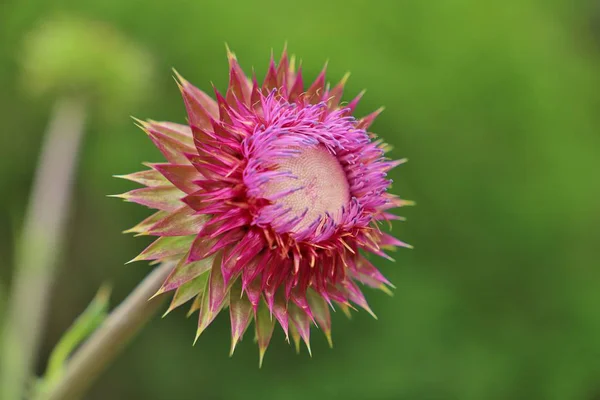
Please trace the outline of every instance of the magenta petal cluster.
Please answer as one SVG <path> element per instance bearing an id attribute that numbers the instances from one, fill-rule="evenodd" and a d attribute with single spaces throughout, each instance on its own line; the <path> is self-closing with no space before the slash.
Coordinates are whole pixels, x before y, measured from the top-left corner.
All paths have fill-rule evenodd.
<path id="1" fill-rule="evenodd" d="M 225 96 L 214 89 L 216 101 L 177 74 L 187 112 L 188 124 L 148 121 L 138 123 L 166 158 L 166 163 L 148 164 L 149 169 L 120 177 L 145 185 L 119 197 L 156 209 L 155 213 L 128 232 L 159 237 L 134 260 L 176 260 L 177 264 L 159 292 L 175 291 L 169 311 L 192 300 L 191 313 L 199 311 L 197 338 L 222 310 L 228 307 L 231 320 L 232 352 L 252 321 L 262 360 L 276 323 L 299 345 L 301 338 L 309 349 L 310 326 L 317 325 L 332 343 L 330 309 L 340 309 L 347 313 L 356 306 L 372 312 L 358 284 L 389 291 L 390 283 L 365 256 L 368 252 L 389 259 L 384 250 L 409 246 L 380 230 L 385 223 L 398 218 L 389 209 L 411 204 L 387 192 L 391 182 L 385 175 L 402 161 L 385 158 L 385 144 L 368 130 L 381 109 L 357 120 L 352 114 L 363 93 L 348 103 L 340 103 L 346 77 L 333 87 L 326 83 L 324 69 L 307 89 L 304 84 L 301 69 L 297 70 L 285 51 L 277 65 L 272 58 L 263 84 L 246 77 L 233 54 L 229 51 L 229 85 Z"/>

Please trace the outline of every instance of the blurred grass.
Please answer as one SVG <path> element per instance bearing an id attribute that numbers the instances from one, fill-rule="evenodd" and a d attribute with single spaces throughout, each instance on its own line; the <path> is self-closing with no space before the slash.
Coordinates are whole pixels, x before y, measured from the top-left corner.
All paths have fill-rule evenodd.
<path id="1" fill-rule="evenodd" d="M 42 100 L 30 101 L 18 84 L 20 47 L 26 33 L 57 12 L 70 12 L 111 24 L 154 54 L 158 79 L 148 84 L 150 94 L 144 105 L 115 111 L 111 118 L 94 116 L 84 149 L 72 219 L 70 249 L 55 292 L 45 346 L 45 356 L 103 280 L 112 279 L 117 302 L 150 270 L 143 264 L 121 266 L 148 243 L 142 238 L 123 237 L 119 233 L 149 213 L 143 209 L 103 197 L 130 188 L 110 175 L 135 171 L 141 162 L 161 159 L 149 141 L 132 124 L 128 115 L 183 122 L 184 109 L 169 69 L 173 66 L 198 87 L 209 89 L 211 80 L 222 90 L 227 82 L 224 42 L 228 42 L 247 72 L 254 66 L 259 77 L 265 74 L 270 48 L 279 53 L 285 40 L 302 61 L 308 77 L 314 78 L 327 58 L 332 82 L 350 70 L 349 97 L 365 88 L 369 89 L 358 111 L 362 115 L 383 104 L 387 107 L 373 128 L 395 147 L 393 157 L 408 157 L 410 162 L 393 172 L 394 192 L 417 201 L 418 207 L 405 210 L 409 222 L 394 225 L 394 232 L 416 248 L 396 253 L 397 263 L 377 262 L 398 288 L 393 299 L 376 292 L 367 293 L 378 321 L 361 312 L 348 322 L 343 315 L 334 315 L 333 351 L 319 332 L 314 332 L 313 359 L 304 354 L 296 356 L 277 331 L 262 370 L 257 369 L 258 351 L 247 336 L 229 360 L 229 320 L 222 315 L 192 348 L 195 321 L 184 319 L 184 310 L 152 323 L 87 398 L 206 399 L 276 398 L 449 400 L 490 399 L 597 399 L 600 394 L 600 274 L 598 268 L 600 117 L 598 33 L 592 29 L 599 11 L 592 1 L 505 1 L 500 3 L 459 0 L 377 2 L 308 0 L 292 4 L 277 2 L 103 1 L 7 2 L 0 6 L 0 113 L 2 120 L 0 171 L 0 280 L 9 283 L 14 224 L 22 215 L 49 106 Z"/>

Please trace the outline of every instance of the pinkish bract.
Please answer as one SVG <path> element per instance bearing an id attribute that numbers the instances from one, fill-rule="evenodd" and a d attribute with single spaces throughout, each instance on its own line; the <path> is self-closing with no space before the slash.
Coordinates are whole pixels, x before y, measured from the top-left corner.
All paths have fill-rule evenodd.
<path id="1" fill-rule="evenodd" d="M 253 319 L 261 362 L 277 321 L 287 337 L 292 336 L 297 348 L 301 337 L 309 349 L 310 326 L 316 324 L 331 342 L 331 321 L 329 309 L 340 309 L 347 313 L 355 305 L 372 313 L 358 284 L 389 291 L 390 282 L 365 257 L 366 252 L 389 258 L 383 250 L 410 246 L 381 231 L 382 222 L 400 219 L 388 210 L 411 203 L 389 193 L 388 171 L 403 162 L 390 160 L 384 156 L 385 144 L 368 130 L 380 110 L 357 120 L 352 114 L 363 93 L 348 103 L 340 103 L 347 76 L 332 88 L 326 84 L 324 69 L 307 89 L 303 82 L 301 68 L 296 71 L 285 50 L 278 64 L 271 60 L 263 85 L 246 77 L 233 54 L 229 51 L 229 84 L 225 97 L 215 89 L 216 101 L 181 77 L 177 77 L 187 111 L 188 124 L 148 121 L 138 123 L 166 158 L 166 163 L 148 164 L 149 169 L 122 177 L 146 186 L 121 195 L 124 199 L 156 209 L 155 213 L 127 232 L 159 237 L 134 260 L 177 260 L 177 265 L 158 293 L 175 291 L 169 311 L 193 299 L 190 314 L 199 310 L 197 338 L 222 309 L 229 307 L 232 333 L 231 353 Z"/>

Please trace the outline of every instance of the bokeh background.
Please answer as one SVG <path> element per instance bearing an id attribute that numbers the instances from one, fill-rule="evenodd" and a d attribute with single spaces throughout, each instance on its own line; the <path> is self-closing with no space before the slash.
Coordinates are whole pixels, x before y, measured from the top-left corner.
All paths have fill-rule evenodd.
<path id="1" fill-rule="evenodd" d="M 589 0 L 505 0 L 297 1 L 52 1 L 6 0 L 0 4 L 0 317 L 10 280 L 14 251 L 53 98 L 32 96 L 24 82 L 23 47 L 27 34 L 48 19 L 63 14 L 100 22 L 121 33 L 152 58 L 154 77 L 146 82 L 142 101 L 108 110 L 96 104 L 88 118 L 68 230 L 70 236 L 54 290 L 38 370 L 42 372 L 49 351 L 103 282 L 112 282 L 115 306 L 151 269 L 143 263 L 123 265 L 149 242 L 119 233 L 150 213 L 144 208 L 105 197 L 134 187 L 110 176 L 136 171 L 142 161 L 160 161 L 159 153 L 143 133 L 134 127 L 129 115 L 184 122 L 185 113 L 170 67 L 207 91 L 211 81 L 224 90 L 227 80 L 226 41 L 236 53 L 243 67 L 264 76 L 270 51 L 281 52 L 284 41 L 301 60 L 308 78 L 314 78 L 329 58 L 329 80 L 336 81 L 349 69 L 348 97 L 369 88 L 357 112 L 363 115 L 384 104 L 387 108 L 372 128 L 394 146 L 392 156 L 411 159 L 392 173 L 394 192 L 417 202 L 417 207 L 402 209 L 409 221 L 393 225 L 394 233 L 416 247 L 396 253 L 397 262 L 377 262 L 397 287 L 393 297 L 372 290 L 367 296 L 379 320 L 359 312 L 349 321 L 340 313 L 334 314 L 334 349 L 317 331 L 313 336 L 313 357 L 295 353 L 277 330 L 260 371 L 257 350 L 249 334 L 229 359 L 229 320 L 222 314 L 192 348 L 196 321 L 179 309 L 164 319 L 155 318 L 93 387 L 86 399 L 333 399 L 484 400 L 501 399 L 600 400 L 600 163 L 600 2 Z M 123 91 L 138 90 L 135 72 L 119 83 Z"/>

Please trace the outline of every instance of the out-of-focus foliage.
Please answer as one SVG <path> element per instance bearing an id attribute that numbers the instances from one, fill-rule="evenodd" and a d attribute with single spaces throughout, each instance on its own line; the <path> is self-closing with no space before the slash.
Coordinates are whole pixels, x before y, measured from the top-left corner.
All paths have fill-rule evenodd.
<path id="1" fill-rule="evenodd" d="M 126 107 L 143 95 L 149 95 L 148 83 L 152 78 L 151 57 L 137 46 L 119 35 L 114 28 L 107 24 L 62 15 L 42 21 L 40 26 L 26 36 L 22 49 L 23 79 L 24 87 L 35 95 L 72 95 L 96 98 L 103 109 L 107 112 L 114 112 L 121 107 Z"/>
<path id="2" fill-rule="evenodd" d="M 320 335 L 314 335 L 313 358 L 295 354 L 277 331 L 261 371 L 257 369 L 258 353 L 249 334 L 229 359 L 229 321 L 221 316 L 192 348 L 195 320 L 184 320 L 185 309 L 153 322 L 96 385 L 87 398 L 205 399 L 353 399 L 460 400 L 503 399 L 596 400 L 600 394 L 600 272 L 598 267 L 600 123 L 600 34 L 594 25 L 600 11 L 590 0 L 507 0 L 500 2 L 456 0 L 254 2 L 190 1 L 25 1 L 7 0 L 0 7 L 0 111 L 3 123 L 0 138 L 0 252 L 3 256 L 0 279 L 9 284 L 13 230 L 18 229 L 49 108 L 47 103 L 33 102 L 21 91 L 18 80 L 26 33 L 58 12 L 68 12 L 112 26 L 151 52 L 157 64 L 157 79 L 145 83 L 149 91 L 146 104 L 113 110 L 111 117 L 93 116 L 83 152 L 70 233 L 69 250 L 55 290 L 40 371 L 51 348 L 105 279 L 113 280 L 117 302 L 150 270 L 144 263 L 122 266 L 149 242 L 118 234 L 147 214 L 143 209 L 103 197 L 132 187 L 110 176 L 138 170 L 141 161 L 160 161 L 159 154 L 129 120 L 129 115 L 184 122 L 185 112 L 169 68 L 174 67 L 189 80 L 210 92 L 210 81 L 223 90 L 227 81 L 226 41 L 248 72 L 254 66 L 259 77 L 264 76 L 271 47 L 278 53 L 286 39 L 310 78 L 316 75 L 327 58 L 332 82 L 349 70 L 348 96 L 369 88 L 358 111 L 365 114 L 383 104 L 386 108 L 373 129 L 394 146 L 393 157 L 408 157 L 411 161 L 393 172 L 394 191 L 417 202 L 418 206 L 405 211 L 409 222 L 394 225 L 395 234 L 416 248 L 395 253 L 396 263 L 376 261 L 397 287 L 393 298 L 375 291 L 367 294 L 379 321 L 362 312 L 349 321 L 339 312 L 334 315 L 333 351 Z M 134 76 L 122 81 L 122 90 L 133 89 L 137 81 Z"/>

